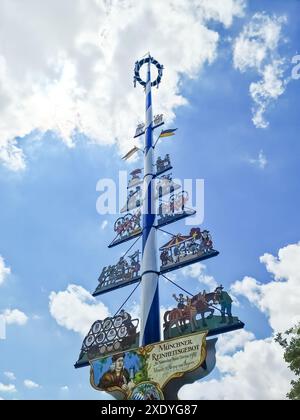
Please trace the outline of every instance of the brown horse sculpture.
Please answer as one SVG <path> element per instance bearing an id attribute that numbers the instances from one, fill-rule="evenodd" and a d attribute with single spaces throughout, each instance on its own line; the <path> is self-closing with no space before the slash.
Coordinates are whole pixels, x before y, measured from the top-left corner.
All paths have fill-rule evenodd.
<path id="1" fill-rule="evenodd" d="M 187 320 L 190 324 L 193 333 L 197 327 L 196 319 L 197 311 L 196 307 L 188 303 L 183 309 L 175 308 L 166 312 L 164 315 L 164 324 L 163 326 L 165 331 L 170 330 L 174 324 L 175 324 L 179 333 L 182 334 L 183 332 L 181 328 L 183 326 L 184 328 Z"/>
<path id="2" fill-rule="evenodd" d="M 202 323 L 203 327 L 207 327 L 206 319 L 211 319 L 214 314 L 214 310 L 211 306 L 212 303 L 216 303 L 216 297 L 215 293 L 209 293 L 204 295 L 200 293 L 191 298 L 187 305 L 182 309 L 175 308 L 166 312 L 164 315 L 164 324 L 163 326 L 165 331 L 170 330 L 174 324 L 181 335 L 183 332 L 181 327 L 185 327 L 186 320 L 188 321 L 191 327 L 191 331 L 194 332 L 197 328 L 196 314 L 201 314 Z M 209 316 L 205 319 L 205 313 L 210 312 Z"/>
<path id="3" fill-rule="evenodd" d="M 212 318 L 214 314 L 214 310 L 211 306 L 211 303 L 216 303 L 216 295 L 213 291 L 212 293 L 208 293 L 204 295 L 200 293 L 192 297 L 191 302 L 191 303 L 196 309 L 198 314 L 202 315 L 201 316 L 203 328 L 207 326 L 206 319 L 210 319 Z M 205 319 L 205 315 L 208 311 L 211 314 L 206 318 Z"/>

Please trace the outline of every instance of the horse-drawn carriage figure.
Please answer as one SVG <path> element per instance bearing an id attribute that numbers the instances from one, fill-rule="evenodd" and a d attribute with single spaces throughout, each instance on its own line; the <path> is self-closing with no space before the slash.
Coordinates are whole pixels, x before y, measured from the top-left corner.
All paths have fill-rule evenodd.
<path id="1" fill-rule="evenodd" d="M 236 317 L 232 317 L 232 299 L 228 293 L 224 289 L 222 285 L 216 288 L 214 292 L 208 293 L 205 290 L 191 297 L 184 298 L 182 292 L 179 297 L 172 295 L 178 303 L 177 308 L 166 311 L 164 315 L 164 340 L 169 338 L 197 331 L 208 331 L 208 335 L 213 335 L 219 333 L 243 328 L 244 324 Z M 216 311 L 220 314 L 215 315 Z"/>

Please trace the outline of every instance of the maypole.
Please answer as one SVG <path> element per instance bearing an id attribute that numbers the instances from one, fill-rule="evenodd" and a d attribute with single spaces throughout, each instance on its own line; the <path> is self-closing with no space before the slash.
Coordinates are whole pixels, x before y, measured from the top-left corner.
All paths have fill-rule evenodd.
<path id="1" fill-rule="evenodd" d="M 94 322 L 83 342 L 76 368 L 87 366 L 91 367 L 91 384 L 96 389 L 113 395 L 116 399 L 149 400 L 177 399 L 178 390 L 185 384 L 201 379 L 210 373 L 215 365 L 215 348 L 216 338 L 208 339 L 208 337 L 243 328 L 244 324 L 237 317 L 232 315 L 232 299 L 221 284 L 212 291 L 201 291 L 191 292 L 167 277 L 167 273 L 197 262 L 216 257 L 219 253 L 213 246 L 212 236 L 208 230 L 198 227 L 194 227 L 184 234 L 179 233 L 175 234 L 165 231 L 163 227 L 195 214 L 195 210 L 188 208 L 189 194 L 173 181 L 170 171 L 172 167 L 169 153 L 163 158 L 154 159 L 154 152 L 158 139 L 173 136 L 177 129 L 162 130 L 154 144 L 153 139 L 153 131 L 164 124 L 162 113 L 153 117 L 152 100 L 152 87 L 160 85 L 164 67 L 148 53 L 146 57 L 136 62 L 134 72 L 134 86 L 138 82 L 145 90 L 145 122 L 138 125 L 134 138 L 144 135 L 144 149 L 135 146 L 122 158 L 127 160 L 134 154 L 142 151 L 144 156 L 144 167 L 133 170 L 127 188 L 127 201 L 121 210 L 122 216 L 118 217 L 114 225 L 116 236 L 108 246 L 113 247 L 134 239 L 136 240 L 115 264 L 109 264 L 103 268 L 98 280 L 98 285 L 92 296 L 98 296 L 128 286 L 135 284 L 134 288 L 121 304 L 114 315 Z M 160 336 L 161 327 L 159 297 L 159 279 L 160 275 L 180 291 L 179 295 L 173 294 L 176 306 L 163 314 L 163 342 Z M 123 308 L 135 292 L 141 284 L 141 317 L 135 319 Z M 158 230 L 171 236 L 170 240 L 158 248 L 157 241 Z M 147 64 L 147 76 L 145 82 L 140 75 L 140 68 Z M 151 65 L 155 66 L 158 73 L 155 80 L 151 80 Z M 132 249 L 142 236 L 142 252 L 138 249 Z M 160 250 L 160 265 L 156 256 Z"/>
<path id="2" fill-rule="evenodd" d="M 141 322 L 140 345 L 142 346 L 160 341 L 160 324 L 159 301 L 159 289 L 158 285 L 159 273 L 157 263 L 157 235 L 155 225 L 156 214 L 155 197 L 155 187 L 154 182 L 155 178 L 154 169 L 153 129 L 152 124 L 153 117 L 152 110 L 151 75 L 150 65 L 153 60 L 150 55 L 143 61 L 147 62 L 147 78 L 145 90 L 146 99 L 145 120 L 144 163 L 144 194 L 143 215 L 142 276 L 142 294 L 141 303 L 142 311 Z"/>

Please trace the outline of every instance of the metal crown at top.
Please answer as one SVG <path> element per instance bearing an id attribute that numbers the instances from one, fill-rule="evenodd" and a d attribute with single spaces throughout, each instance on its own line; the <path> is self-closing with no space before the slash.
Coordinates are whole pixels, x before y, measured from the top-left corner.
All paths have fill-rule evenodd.
<path id="1" fill-rule="evenodd" d="M 143 65 L 150 62 L 151 64 L 155 65 L 158 71 L 158 75 L 155 81 L 151 82 L 151 87 L 157 86 L 157 88 L 160 83 L 162 78 L 163 72 L 163 65 L 159 64 L 158 61 L 149 55 L 143 59 L 138 61 L 135 63 L 134 74 L 134 87 L 136 87 L 136 82 L 140 83 L 143 87 L 146 87 L 146 82 L 141 79 L 140 74 L 140 70 Z"/>

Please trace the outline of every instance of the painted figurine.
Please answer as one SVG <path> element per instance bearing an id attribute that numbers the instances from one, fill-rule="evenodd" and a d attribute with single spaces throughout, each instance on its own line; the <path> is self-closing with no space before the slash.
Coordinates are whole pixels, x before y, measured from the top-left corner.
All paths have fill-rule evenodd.
<path id="1" fill-rule="evenodd" d="M 179 309 L 184 309 L 188 300 L 188 298 L 184 298 L 184 295 L 181 293 L 180 293 L 178 298 L 175 293 L 174 295 L 173 293 L 173 298 L 178 302 L 177 307 Z"/>
<path id="2" fill-rule="evenodd" d="M 233 324 L 232 309 L 232 303 L 233 301 L 229 294 L 225 291 L 224 292 L 224 287 L 221 285 L 215 289 L 215 299 L 221 306 L 221 317 L 222 315 L 221 323 L 226 323 L 226 319 L 225 315 L 227 315 L 229 319 L 229 324 Z"/>

